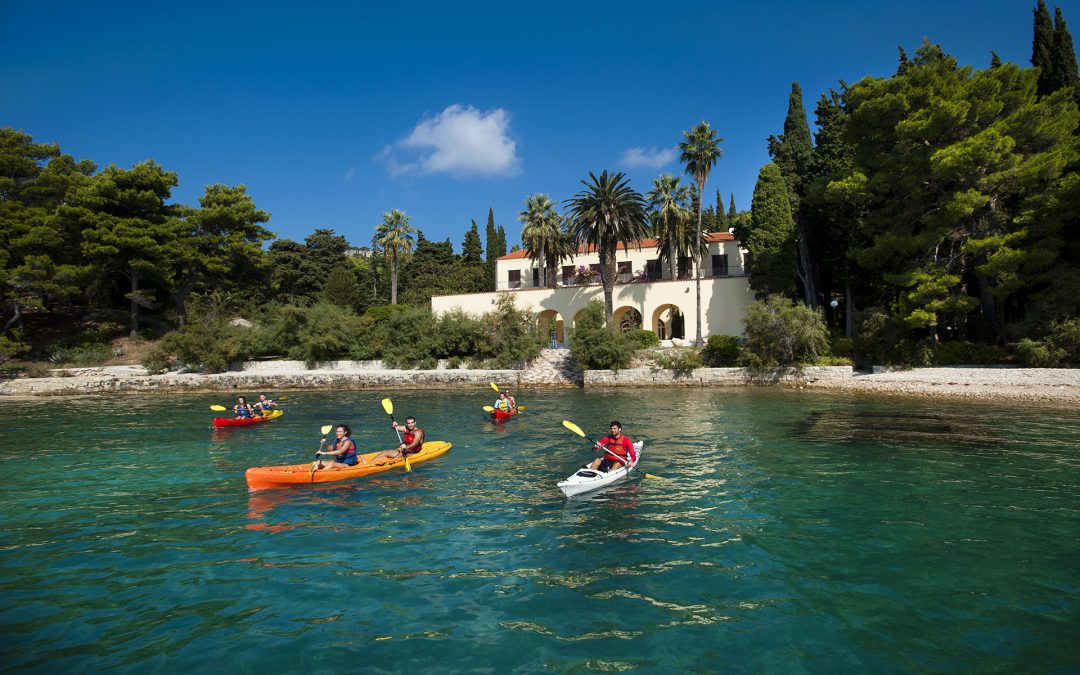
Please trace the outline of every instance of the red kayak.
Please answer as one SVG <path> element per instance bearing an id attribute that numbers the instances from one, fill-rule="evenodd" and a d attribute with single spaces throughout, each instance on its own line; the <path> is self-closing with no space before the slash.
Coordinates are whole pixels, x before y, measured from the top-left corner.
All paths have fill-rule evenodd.
<path id="1" fill-rule="evenodd" d="M 519 411 L 516 408 L 508 412 L 497 409 L 492 410 L 490 414 L 494 420 L 502 420 L 511 418 L 517 415 Z"/>
<path id="2" fill-rule="evenodd" d="M 216 428 L 238 426 L 246 426 L 270 421 L 280 417 L 285 413 L 281 410 L 274 410 L 266 417 L 258 415 L 247 418 L 214 418 L 213 425 Z"/>

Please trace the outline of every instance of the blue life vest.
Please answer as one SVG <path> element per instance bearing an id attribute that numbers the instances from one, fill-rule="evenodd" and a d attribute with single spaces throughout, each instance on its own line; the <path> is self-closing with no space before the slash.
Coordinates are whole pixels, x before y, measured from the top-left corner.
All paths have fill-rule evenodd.
<path id="1" fill-rule="evenodd" d="M 342 455 L 337 457 L 336 460 L 341 463 L 347 464 L 351 466 L 357 463 L 358 459 L 355 442 L 353 442 L 351 448 Z M 351 437 L 345 437 L 339 441 L 335 440 L 332 448 L 335 452 L 337 451 L 339 442 L 352 441 Z"/>

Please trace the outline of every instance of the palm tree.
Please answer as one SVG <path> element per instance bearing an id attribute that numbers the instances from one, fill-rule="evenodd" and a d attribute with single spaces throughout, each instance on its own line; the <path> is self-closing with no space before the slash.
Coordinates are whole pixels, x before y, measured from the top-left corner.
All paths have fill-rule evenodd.
<path id="1" fill-rule="evenodd" d="M 570 240 L 562 231 L 562 217 L 556 212 L 556 205 L 548 195 L 538 193 L 530 196 L 524 201 L 526 210 L 519 213 L 519 219 L 524 225 L 522 232 L 522 242 L 528 251 L 532 260 L 540 263 L 542 286 L 555 287 L 557 278 L 555 271 L 562 261 L 573 256 L 574 248 Z"/>
<path id="2" fill-rule="evenodd" d="M 384 253 L 391 261 L 391 304 L 397 304 L 397 273 L 399 260 L 406 260 L 411 253 L 413 242 L 413 235 L 417 230 L 410 225 L 408 214 L 396 208 L 382 214 L 383 221 L 377 226 L 373 243 L 383 248 Z"/>
<path id="3" fill-rule="evenodd" d="M 686 173 L 692 175 L 697 183 L 698 195 L 704 195 L 704 187 L 712 167 L 722 155 L 720 144 L 724 139 L 718 137 L 716 131 L 711 128 L 708 122 L 703 121 L 692 129 L 683 133 L 686 140 L 678 145 L 681 154 L 680 159 L 686 167 Z M 695 259 L 696 273 L 696 345 L 703 345 L 702 332 L 701 290 L 700 286 L 701 274 L 701 258 L 700 253 Z M 698 199 L 697 240 L 701 241 L 702 207 L 702 200 Z"/>
<path id="4" fill-rule="evenodd" d="M 656 228 L 658 243 L 657 251 L 662 254 L 666 247 L 671 280 L 677 279 L 676 267 L 681 237 L 679 232 L 689 220 L 689 212 L 690 190 L 688 186 L 680 185 L 680 178 L 664 173 L 654 181 L 654 186 L 647 196 L 651 210 L 650 217 Z"/>
<path id="5" fill-rule="evenodd" d="M 616 247 L 621 242 L 625 247 L 645 236 L 647 228 L 646 202 L 641 194 L 629 186 L 629 182 L 623 173 L 611 175 L 605 169 L 598 178 L 590 171 L 588 180 L 580 181 L 587 189 L 564 202 L 570 207 L 567 214 L 578 244 L 595 244 L 600 257 L 601 279 L 604 289 L 606 318 L 609 329 L 613 330 L 613 290 L 616 273 Z"/>

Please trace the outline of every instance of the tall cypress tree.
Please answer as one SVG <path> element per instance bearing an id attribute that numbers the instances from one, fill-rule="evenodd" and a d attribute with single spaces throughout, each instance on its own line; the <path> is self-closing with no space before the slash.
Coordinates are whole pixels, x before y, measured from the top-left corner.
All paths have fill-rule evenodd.
<path id="1" fill-rule="evenodd" d="M 789 108 L 784 123 L 784 132 L 780 137 L 770 136 L 769 141 L 769 153 L 783 176 L 788 189 L 788 196 L 797 233 L 798 275 L 804 291 L 804 298 L 806 305 L 814 309 L 818 305 L 816 258 L 814 252 L 817 245 L 812 235 L 813 228 L 802 205 L 806 187 L 811 178 L 810 167 L 813 151 L 807 116 L 803 105 L 801 86 L 793 81 L 789 98 Z"/>
<path id="2" fill-rule="evenodd" d="M 485 265 L 486 273 L 485 277 L 490 290 L 497 290 L 496 281 L 496 260 L 501 254 L 497 252 L 498 248 L 497 233 L 493 213 L 493 209 L 489 207 L 489 212 L 487 220 L 485 235 L 486 248 L 485 249 Z"/>
<path id="3" fill-rule="evenodd" d="M 1034 11 L 1034 29 L 1031 65 L 1039 70 L 1037 85 L 1037 94 L 1042 97 L 1056 90 L 1052 87 L 1053 77 L 1053 61 L 1054 31 L 1049 12 L 1043 0 L 1038 0 L 1037 6 Z"/>
<path id="4" fill-rule="evenodd" d="M 496 240 L 497 244 L 495 252 L 496 252 L 496 258 L 506 255 L 507 251 L 507 241 L 504 226 L 500 225 L 497 228 L 497 233 Z"/>
<path id="5" fill-rule="evenodd" d="M 471 228 L 467 231 L 462 245 L 463 257 L 464 262 L 469 265 L 482 264 L 483 260 L 483 246 L 478 231 L 478 226 L 474 218 L 471 222 Z"/>
<path id="6" fill-rule="evenodd" d="M 721 232 L 727 232 L 730 226 L 727 217 L 724 212 L 722 196 L 719 187 L 716 191 L 715 208 L 716 231 Z"/>
<path id="7" fill-rule="evenodd" d="M 790 296 L 796 292 L 796 258 L 795 229 L 786 185 L 782 174 L 777 164 L 769 163 L 762 168 L 755 187 L 751 210 L 751 223 L 745 244 L 751 258 L 750 286 L 761 296 L 778 293 Z"/>
<path id="8" fill-rule="evenodd" d="M 1068 87 L 1076 87 L 1080 82 L 1076 57 L 1073 41 L 1059 6 L 1055 11 L 1055 24 L 1053 38 L 1051 66 L 1053 91 Z"/>

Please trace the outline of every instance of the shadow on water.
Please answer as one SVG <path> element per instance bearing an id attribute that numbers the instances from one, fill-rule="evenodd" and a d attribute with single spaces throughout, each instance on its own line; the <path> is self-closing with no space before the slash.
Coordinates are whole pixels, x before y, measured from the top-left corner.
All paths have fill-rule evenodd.
<path id="1" fill-rule="evenodd" d="M 1002 446 L 1005 442 L 995 429 L 966 415 L 927 411 L 903 411 L 856 408 L 852 409 L 813 411 L 795 424 L 795 432 L 799 436 L 814 440 L 833 442 L 873 442 L 914 446 Z"/>

